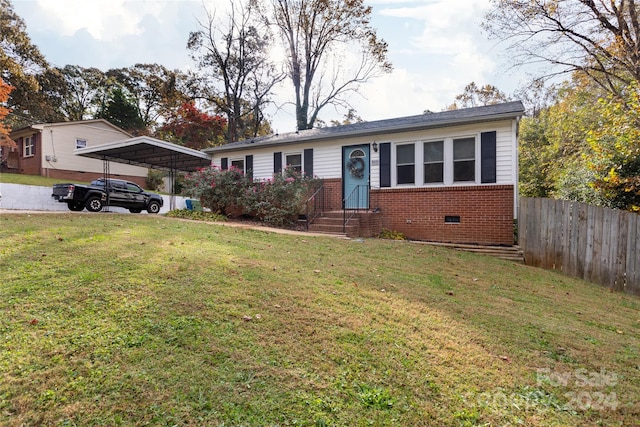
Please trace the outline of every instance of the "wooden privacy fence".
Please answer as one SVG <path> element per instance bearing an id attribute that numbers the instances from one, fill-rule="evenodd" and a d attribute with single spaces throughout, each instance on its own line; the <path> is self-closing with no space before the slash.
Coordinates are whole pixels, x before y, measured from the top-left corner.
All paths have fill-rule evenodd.
<path id="1" fill-rule="evenodd" d="M 542 268 L 559 270 L 568 275 L 580 278 L 618 290 L 633 294 L 640 295 L 640 215 L 633 213 L 594 206 L 571 201 L 533 198 L 520 198 L 518 225 L 519 243 L 523 250 L 526 264 Z"/>

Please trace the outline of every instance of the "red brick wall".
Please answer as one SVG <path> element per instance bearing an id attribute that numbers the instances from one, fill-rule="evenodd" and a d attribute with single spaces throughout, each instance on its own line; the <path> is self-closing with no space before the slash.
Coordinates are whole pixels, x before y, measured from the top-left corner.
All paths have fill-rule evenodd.
<path id="1" fill-rule="evenodd" d="M 324 185 L 325 189 L 325 209 L 329 211 L 342 209 L 342 180 L 338 178 L 336 179 L 327 179 L 323 180 Z"/>
<path id="2" fill-rule="evenodd" d="M 383 216 L 381 212 L 365 212 L 354 215 L 359 218 L 359 237 L 377 237 L 381 233 L 382 229 Z"/>
<path id="3" fill-rule="evenodd" d="M 40 134 L 33 134 L 34 148 L 35 155 L 30 157 L 23 157 L 24 151 L 24 145 L 23 147 L 24 138 L 18 138 L 17 142 L 18 148 L 18 165 L 17 169 L 6 171 L 10 172 L 31 175 L 39 175 L 41 171 L 41 153 L 42 147 Z"/>
<path id="4" fill-rule="evenodd" d="M 437 188 L 377 189 L 371 191 L 370 202 L 371 209 L 380 208 L 382 215 L 382 226 L 387 229 L 404 233 L 408 238 L 429 241 L 480 244 L 513 245 L 514 186 L 510 185 L 495 185 L 493 186 L 477 186 Z M 460 216 L 460 223 L 445 223 L 445 216 Z"/>

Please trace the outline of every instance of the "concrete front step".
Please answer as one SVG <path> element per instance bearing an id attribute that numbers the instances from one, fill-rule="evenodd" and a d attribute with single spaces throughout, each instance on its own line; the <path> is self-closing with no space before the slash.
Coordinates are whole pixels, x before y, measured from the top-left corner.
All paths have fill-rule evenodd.
<path id="1" fill-rule="evenodd" d="M 351 218 L 346 226 L 343 227 L 344 218 L 343 211 L 338 212 L 325 212 L 320 216 L 314 219 L 314 220 L 309 226 L 309 231 L 331 234 L 345 235 L 351 237 L 357 236 L 359 232 L 359 218 Z"/>
<path id="2" fill-rule="evenodd" d="M 309 225 L 309 231 L 315 232 L 337 234 L 341 234 L 352 235 L 358 230 L 358 226 L 350 225 L 343 228 L 342 224 L 327 224 L 315 222 Z"/>
<path id="3" fill-rule="evenodd" d="M 331 226 L 327 226 L 320 224 L 311 224 L 308 229 L 309 232 L 320 233 L 340 235 L 346 236 L 352 230 L 347 229 L 343 232 L 342 226 L 338 227 Z"/>
<path id="4" fill-rule="evenodd" d="M 497 257 L 503 259 L 521 263 L 524 263 L 524 257 L 522 249 L 518 245 L 510 246 L 486 246 L 480 245 L 458 244 L 449 243 L 427 242 L 418 242 L 420 243 L 445 247 L 457 250 L 487 255 Z"/>

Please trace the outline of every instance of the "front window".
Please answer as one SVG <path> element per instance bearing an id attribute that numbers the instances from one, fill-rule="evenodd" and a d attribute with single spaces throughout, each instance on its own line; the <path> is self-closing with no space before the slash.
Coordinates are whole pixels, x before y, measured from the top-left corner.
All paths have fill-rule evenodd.
<path id="1" fill-rule="evenodd" d="M 244 173 L 244 159 L 236 159 L 231 161 L 231 167 L 237 168 L 238 169 Z"/>
<path id="2" fill-rule="evenodd" d="M 475 181 L 475 138 L 453 139 L 453 178 L 454 182 Z"/>
<path id="3" fill-rule="evenodd" d="M 75 149 L 79 149 L 86 148 L 87 146 L 87 141 L 84 139 L 76 139 Z"/>
<path id="4" fill-rule="evenodd" d="M 23 157 L 30 157 L 34 156 L 35 150 L 35 145 L 34 140 L 32 136 L 27 137 L 23 138 Z"/>
<path id="5" fill-rule="evenodd" d="M 444 182 L 444 141 L 424 142 L 424 183 L 440 183 Z"/>
<path id="6" fill-rule="evenodd" d="M 411 184 L 415 183 L 415 155 L 414 144 L 407 144 L 405 145 L 398 145 L 396 151 L 397 177 L 397 184 Z"/>
<path id="7" fill-rule="evenodd" d="M 298 153 L 299 154 L 287 154 L 285 158 L 285 160 L 287 168 L 292 169 L 299 173 L 303 172 L 302 171 L 302 154 Z"/>

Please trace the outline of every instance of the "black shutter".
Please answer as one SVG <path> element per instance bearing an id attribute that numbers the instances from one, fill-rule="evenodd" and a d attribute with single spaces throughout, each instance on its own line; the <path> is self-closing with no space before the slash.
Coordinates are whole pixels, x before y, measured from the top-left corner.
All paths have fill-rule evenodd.
<path id="1" fill-rule="evenodd" d="M 226 158 L 221 158 L 221 169 L 224 170 L 228 169 L 228 158 L 224 157 Z"/>
<path id="2" fill-rule="evenodd" d="M 39 134 L 34 134 L 32 137 L 32 154 L 35 155 L 36 155 L 36 148 L 38 144 L 39 136 Z"/>
<path id="3" fill-rule="evenodd" d="M 313 177 L 313 149 L 306 149 L 305 148 L 303 157 L 304 159 L 304 163 L 303 168 L 305 176 L 309 177 Z"/>
<path id="4" fill-rule="evenodd" d="M 248 178 L 252 180 L 253 178 L 253 155 L 246 155 L 245 158 L 245 173 Z"/>
<path id="5" fill-rule="evenodd" d="M 481 183 L 496 183 L 496 131 L 491 132 L 483 132 L 481 135 Z"/>
<path id="6" fill-rule="evenodd" d="M 391 143 L 379 143 L 380 159 L 380 187 L 391 187 Z"/>
<path id="7" fill-rule="evenodd" d="M 282 153 L 280 152 L 275 152 L 274 155 L 274 173 L 281 173 L 282 171 Z"/>

